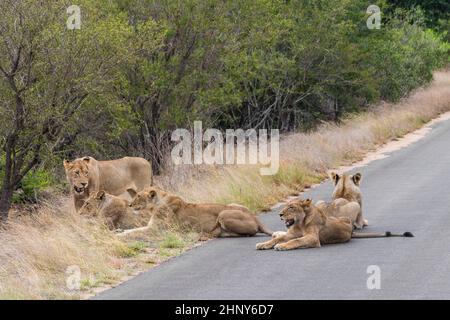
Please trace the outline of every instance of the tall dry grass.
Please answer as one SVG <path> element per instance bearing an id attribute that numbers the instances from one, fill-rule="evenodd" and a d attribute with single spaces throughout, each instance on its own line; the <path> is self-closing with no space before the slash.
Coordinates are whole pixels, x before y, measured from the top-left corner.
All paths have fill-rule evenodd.
<path id="1" fill-rule="evenodd" d="M 119 256 L 126 249 L 125 245 L 117 240 L 111 232 L 101 223 L 86 220 L 74 213 L 71 208 L 63 203 L 47 204 L 35 213 L 9 220 L 0 232 L 0 241 L 2 245 L 0 251 L 0 298 L 25 298 L 36 299 L 77 298 L 79 294 L 66 288 L 66 271 L 69 266 L 79 266 L 82 276 L 81 281 L 89 281 L 95 277 L 104 279 L 115 276 L 111 261 L 115 257 Z"/>
<path id="2" fill-rule="evenodd" d="M 228 203 L 232 202 L 244 204 L 255 210 L 263 209 L 290 194 L 297 192 L 306 186 L 320 181 L 326 176 L 327 170 L 362 159 L 367 152 L 392 139 L 397 138 L 420 127 L 443 112 L 450 111 L 450 71 L 435 72 L 435 79 L 430 86 L 420 89 L 398 104 L 380 104 L 364 114 L 349 116 L 339 124 L 324 124 L 316 132 L 292 134 L 283 137 L 280 146 L 280 170 L 276 175 L 262 177 L 257 166 L 204 167 L 183 167 L 171 168 L 163 175 L 156 178 L 156 183 L 191 200 Z M 195 241 L 196 234 L 181 234 L 171 230 L 167 233 L 139 235 L 127 242 L 114 236 L 100 221 L 88 221 L 75 214 L 65 197 L 58 202 L 53 201 L 44 205 L 34 214 L 10 220 L 0 231 L 0 298 L 15 299 L 19 298 L 32 299 L 70 299 L 82 297 L 82 292 L 67 290 L 66 283 L 68 266 L 77 266 L 81 269 L 82 283 L 87 287 L 116 282 L 129 271 L 124 260 L 138 261 L 141 253 L 155 252 L 154 256 L 146 256 L 145 267 L 155 264 L 154 259 L 164 259 L 182 252 Z"/>
<path id="3" fill-rule="evenodd" d="M 79 299 L 88 296 L 93 288 L 111 285 L 130 275 L 148 268 L 184 251 L 198 239 L 198 234 L 183 232 L 175 228 L 122 239 L 114 235 L 101 220 L 87 219 L 74 212 L 70 200 L 62 196 L 58 201 L 53 200 L 44 204 L 35 212 L 10 219 L 0 230 L 0 299 Z M 66 282 L 79 271 L 80 289 L 72 289 Z"/>

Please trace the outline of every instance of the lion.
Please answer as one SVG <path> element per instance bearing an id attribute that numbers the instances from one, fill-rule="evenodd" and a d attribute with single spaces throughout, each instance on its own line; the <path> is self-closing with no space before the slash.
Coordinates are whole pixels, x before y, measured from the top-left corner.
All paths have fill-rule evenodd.
<path id="1" fill-rule="evenodd" d="M 150 207 L 158 213 L 153 215 L 147 227 L 151 229 L 152 225 L 158 224 L 161 220 L 177 222 L 181 225 L 193 227 L 202 233 L 202 238 L 244 236 L 252 236 L 260 232 L 268 235 L 272 235 L 272 231 L 265 227 L 253 213 L 247 208 L 243 206 L 234 204 L 227 205 L 219 204 L 198 204 L 185 202 L 182 198 L 164 191 L 156 187 L 149 187 L 140 192 L 136 193 L 134 198 L 130 205 L 131 208 L 136 211 L 143 210 Z M 166 214 L 161 214 L 162 210 Z"/>
<path id="2" fill-rule="evenodd" d="M 339 204 L 339 199 L 344 199 L 350 202 L 357 202 L 359 205 L 359 211 L 356 217 L 356 219 L 352 219 L 353 224 L 356 229 L 362 229 L 363 227 L 368 225 L 368 221 L 363 218 L 362 209 L 362 193 L 359 187 L 362 179 L 362 173 L 357 173 L 353 175 L 345 174 L 340 175 L 334 172 L 330 172 L 330 177 L 333 182 L 335 187 L 332 196 L 333 202 L 337 200 Z"/>
<path id="3" fill-rule="evenodd" d="M 96 192 L 103 190 L 109 194 L 116 196 L 128 197 L 127 189 L 132 189 L 139 191 L 152 185 L 152 171 L 150 163 L 146 159 L 135 157 L 127 157 L 115 160 L 105 161 L 98 161 L 92 157 L 83 157 L 72 161 L 64 160 L 63 164 L 73 197 L 75 208 L 77 212 L 79 211 L 92 192 Z"/>
<path id="4" fill-rule="evenodd" d="M 80 215 L 91 217 L 100 217 L 105 220 L 106 224 L 110 230 L 117 229 L 129 229 L 145 225 L 150 218 L 150 214 L 146 211 L 142 211 L 137 213 L 130 209 L 128 201 L 124 199 L 107 193 L 103 190 L 96 192 L 92 192 L 89 198 L 84 203 L 79 212 Z"/>
<path id="5" fill-rule="evenodd" d="M 360 206 L 357 202 L 353 201 L 349 201 L 343 198 L 339 198 L 332 201 L 331 203 L 323 201 L 319 201 L 314 205 L 318 208 L 328 216 L 332 216 L 337 218 L 342 217 L 346 217 L 350 219 L 354 228 L 357 228 L 356 223 L 361 210 Z"/>
<path id="6" fill-rule="evenodd" d="M 289 230 L 286 232 L 276 232 L 271 240 L 257 244 L 255 249 L 260 250 L 272 249 L 279 250 L 290 250 L 300 248 L 316 248 L 321 247 L 321 245 L 347 242 L 352 238 L 373 238 L 399 236 L 404 237 L 413 237 L 412 233 L 408 232 L 401 234 L 392 234 L 391 232 L 379 233 L 355 233 L 350 219 L 346 217 L 339 218 L 328 216 L 319 209 L 313 204 L 311 199 L 302 200 L 298 199 L 289 202 L 279 215 Z"/>

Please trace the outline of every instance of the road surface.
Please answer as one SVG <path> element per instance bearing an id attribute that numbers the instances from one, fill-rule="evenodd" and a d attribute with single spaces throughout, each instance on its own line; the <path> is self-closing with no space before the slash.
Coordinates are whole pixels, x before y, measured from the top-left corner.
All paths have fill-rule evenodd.
<path id="1" fill-rule="evenodd" d="M 355 169 L 363 174 L 362 188 L 364 214 L 370 224 L 366 231 L 414 232 L 415 238 L 355 239 L 346 244 L 328 245 L 318 249 L 297 250 L 284 252 L 255 250 L 255 243 L 269 239 L 263 235 L 249 238 L 215 239 L 163 264 L 95 297 L 95 299 L 450 299 L 450 121 L 436 123 L 425 137 L 404 149 L 395 151 L 387 158 L 374 161 L 366 167 Z M 330 200 L 333 185 L 329 181 L 304 194 L 316 200 L 323 199 Z M 380 289 L 367 289 L 368 267 L 373 265 L 378 266 L 380 273 Z M 272 230 L 285 230 L 278 216 L 277 211 L 259 216 Z"/>

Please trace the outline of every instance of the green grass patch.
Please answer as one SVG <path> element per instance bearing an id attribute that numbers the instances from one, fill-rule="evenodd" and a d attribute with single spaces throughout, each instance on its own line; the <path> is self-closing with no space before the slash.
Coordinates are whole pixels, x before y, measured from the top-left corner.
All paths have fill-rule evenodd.
<path id="1" fill-rule="evenodd" d="M 161 241 L 160 246 L 160 248 L 167 249 L 184 248 L 186 245 L 185 241 L 179 236 L 177 234 L 173 233 L 168 233 L 165 238 Z"/>

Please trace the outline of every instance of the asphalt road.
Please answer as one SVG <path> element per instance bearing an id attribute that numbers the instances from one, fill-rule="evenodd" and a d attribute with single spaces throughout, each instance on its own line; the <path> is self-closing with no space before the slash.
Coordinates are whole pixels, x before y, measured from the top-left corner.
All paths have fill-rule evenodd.
<path id="1" fill-rule="evenodd" d="M 369 166 L 355 170 L 363 173 L 362 189 L 364 213 L 370 224 L 366 231 L 414 232 L 415 238 L 353 239 L 350 243 L 325 246 L 321 248 L 280 252 L 255 250 L 255 243 L 269 239 L 265 236 L 241 238 L 215 239 L 95 297 L 97 299 L 450 299 L 450 120 L 433 125 L 433 130 L 423 138 L 406 148 L 394 152 L 387 158 L 372 162 Z M 328 181 L 305 194 L 316 200 L 323 199 L 330 200 L 332 187 Z M 368 289 L 367 282 L 369 275 L 366 268 L 374 264 L 380 268 L 380 289 Z M 259 217 L 274 230 L 285 230 L 275 210 Z"/>

